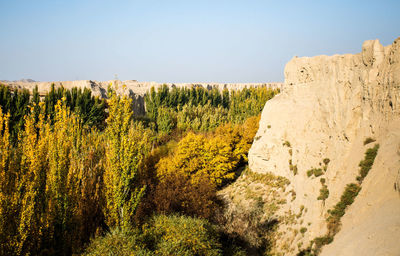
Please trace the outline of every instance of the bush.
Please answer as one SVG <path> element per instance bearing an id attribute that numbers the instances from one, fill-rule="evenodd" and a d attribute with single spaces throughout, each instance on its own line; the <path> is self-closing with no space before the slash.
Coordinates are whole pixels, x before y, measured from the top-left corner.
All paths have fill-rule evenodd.
<path id="1" fill-rule="evenodd" d="M 363 160 L 359 163 L 360 171 L 359 170 L 360 175 L 357 178 L 357 180 L 361 183 L 363 180 L 367 175 L 370 170 L 371 169 L 377 154 L 379 148 L 379 144 L 377 144 L 372 148 L 370 148 L 366 151 L 364 160 Z"/>
<path id="2" fill-rule="evenodd" d="M 118 228 L 114 229 L 103 237 L 99 237 L 91 241 L 91 244 L 87 248 L 83 256 L 93 256 L 112 255 L 116 256 L 137 255 L 143 255 L 141 256 L 149 255 L 149 256 L 154 254 L 146 248 L 145 237 L 141 234 L 139 230 L 135 229 L 135 230 L 124 231 Z"/>
<path id="3" fill-rule="evenodd" d="M 327 165 L 329 164 L 330 160 L 329 158 L 324 158 L 323 161 L 324 164 Z"/>
<path id="4" fill-rule="evenodd" d="M 319 176 L 323 175 L 323 172 L 321 168 L 317 168 L 319 169 L 314 169 L 314 175 L 315 177 L 319 177 Z"/>
<path id="5" fill-rule="evenodd" d="M 310 256 L 314 255 L 318 255 L 320 253 L 322 246 L 329 244 L 333 241 L 333 236 L 326 235 L 321 237 L 317 237 L 311 242 L 314 243 L 313 254 L 310 254 Z"/>
<path id="6" fill-rule="evenodd" d="M 293 174 L 296 175 L 298 174 L 298 169 L 297 165 L 294 165 L 293 168 Z"/>
<path id="7" fill-rule="evenodd" d="M 168 134 L 175 128 L 176 124 L 174 113 L 167 108 L 162 107 L 158 109 L 157 121 L 156 121 L 158 129 L 159 132 L 163 134 Z"/>
<path id="8" fill-rule="evenodd" d="M 215 226 L 211 225 L 208 221 L 189 217 L 173 215 L 171 216 L 160 215 L 154 217 L 149 224 L 144 226 L 143 231 L 144 236 L 149 240 L 153 242 L 154 254 L 159 255 L 221 255 L 221 245 L 219 241 L 219 237 Z"/>
<path id="9" fill-rule="evenodd" d="M 142 229 L 125 230 L 115 229 L 103 237 L 99 237 L 93 240 L 83 255 L 87 256 L 108 255 L 142 255 L 140 256 L 155 255 L 165 256 L 174 255 L 203 255 L 212 256 L 221 255 L 221 245 L 219 241 L 219 237 L 215 227 L 205 220 L 182 216 L 169 216 L 161 215 L 153 217 L 149 223 L 144 225 Z"/>
<path id="10" fill-rule="evenodd" d="M 192 183 L 190 177 L 172 173 L 164 177 L 164 178 L 156 187 L 152 200 L 155 207 L 156 212 L 166 214 L 175 213 L 179 213 L 191 216 L 206 218 L 210 218 L 217 207 L 216 200 L 216 187 L 205 177 L 199 177 L 198 183 Z"/>
<path id="11" fill-rule="evenodd" d="M 329 196 L 329 191 L 326 185 L 324 184 L 323 184 L 321 189 L 320 190 L 320 194 L 317 199 L 317 200 L 321 200 L 325 201 Z"/>
<path id="12" fill-rule="evenodd" d="M 311 177 L 313 175 L 316 177 L 318 177 L 324 174 L 323 170 L 320 168 L 313 168 L 307 171 L 307 177 Z"/>
<path id="13" fill-rule="evenodd" d="M 335 205 L 333 209 L 328 211 L 329 215 L 330 214 L 327 220 L 328 222 L 328 226 L 329 234 L 332 235 L 337 234 L 340 223 L 340 219 L 345 213 L 346 208 L 353 203 L 361 188 L 358 184 L 351 183 L 346 186 L 345 190 L 342 195 L 340 201 Z"/>
<path id="14" fill-rule="evenodd" d="M 370 137 L 366 138 L 364 141 L 364 145 L 366 145 L 370 143 L 377 141 L 376 140 Z"/>
<path id="15" fill-rule="evenodd" d="M 249 204 L 228 204 L 226 208 L 217 215 L 217 220 L 225 233 L 232 237 L 242 241 L 250 248 L 259 249 L 264 248 L 268 243 L 268 233 L 274 230 L 277 221 L 273 218 L 265 218 L 265 212 L 264 203 L 261 197 L 257 198 Z M 275 211 L 276 209 L 271 209 L 271 211 Z M 275 207 L 275 205 L 270 207 Z"/>

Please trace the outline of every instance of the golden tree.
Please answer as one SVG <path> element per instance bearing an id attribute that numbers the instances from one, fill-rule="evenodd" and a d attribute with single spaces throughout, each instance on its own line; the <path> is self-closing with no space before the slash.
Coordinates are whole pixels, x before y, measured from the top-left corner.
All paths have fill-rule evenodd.
<path id="1" fill-rule="evenodd" d="M 234 169 L 238 161 L 236 159 L 229 141 L 220 136 L 214 138 L 208 139 L 203 135 L 189 132 L 178 144 L 172 155 L 162 158 L 157 165 L 157 174 L 160 178 L 161 182 L 168 174 L 178 173 L 191 178 L 191 182 L 196 183 L 204 177 L 210 180 L 213 185 L 219 186 L 224 182 L 233 178 L 234 178 Z"/>
<path id="2" fill-rule="evenodd" d="M 18 199 L 16 191 L 15 180 L 17 174 L 13 160 L 18 156 L 13 152 L 10 140 L 9 124 L 10 114 L 3 114 L 1 107 L 0 109 L 0 255 L 8 255 L 13 253 L 17 245 L 17 236 L 16 223 L 17 219 L 15 217 L 18 213 Z"/>
<path id="3" fill-rule="evenodd" d="M 111 92 L 111 98 L 109 101 L 109 116 L 106 121 L 107 122 L 106 135 L 106 165 L 104 177 L 106 204 L 106 212 L 105 210 L 106 221 L 109 226 L 119 225 L 125 228 L 130 226 L 136 209 L 145 190 L 145 187 L 139 187 L 137 184 L 138 169 L 145 155 L 149 150 L 148 134 L 142 126 L 132 124 L 132 106 L 131 99 L 125 97 L 118 97 L 115 92 Z"/>
<path id="4" fill-rule="evenodd" d="M 33 254 L 38 253 L 45 222 L 46 220 L 46 174 L 47 166 L 48 135 L 50 131 L 49 124 L 44 122 L 44 108 L 39 115 L 39 120 L 36 124 L 33 112 L 33 108 L 31 108 L 31 114 L 25 117 L 25 130 L 21 142 L 21 167 L 17 179 L 17 192 L 21 201 L 20 206 L 19 226 L 18 231 L 19 235 L 18 244 L 18 254 L 24 254 L 29 252 Z"/>

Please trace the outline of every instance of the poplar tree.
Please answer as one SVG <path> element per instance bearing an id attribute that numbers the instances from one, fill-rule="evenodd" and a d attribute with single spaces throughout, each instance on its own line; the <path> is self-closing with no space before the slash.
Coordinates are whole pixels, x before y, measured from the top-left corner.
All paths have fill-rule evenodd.
<path id="1" fill-rule="evenodd" d="M 109 115 L 107 119 L 106 138 L 107 143 L 106 148 L 106 167 L 104 176 L 106 204 L 107 202 L 105 214 L 108 226 L 120 226 L 127 229 L 132 223 L 133 217 L 146 188 L 137 185 L 138 173 L 138 169 L 143 159 L 145 154 L 149 149 L 148 135 L 141 126 L 132 126 L 132 113 L 131 100 L 126 97 L 118 97 L 115 92 L 111 92 L 111 98 L 109 102 Z"/>

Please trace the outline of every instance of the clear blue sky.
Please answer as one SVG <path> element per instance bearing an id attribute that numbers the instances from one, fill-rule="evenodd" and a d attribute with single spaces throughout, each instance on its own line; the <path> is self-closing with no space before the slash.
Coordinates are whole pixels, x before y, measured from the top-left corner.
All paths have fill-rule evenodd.
<path id="1" fill-rule="evenodd" d="M 87 0 L 59 1 L 55 0 L 39 1 L 0 0 L 0 79 L 15 80 L 23 78 L 30 78 L 41 81 L 89 79 L 96 80 L 112 80 L 117 73 L 119 80 L 135 79 L 141 81 L 176 82 L 257 82 L 284 81 L 283 72 L 285 63 L 295 56 L 331 55 L 337 53 L 356 53 L 361 51 L 361 45 L 364 40 L 377 38 L 385 45 L 391 44 L 400 34 L 400 1 L 352 1 L 348 0 L 292 1 L 287 0 L 271 1 L 224 1 L 220 0 L 206 1 L 154 1 L 150 0 L 134 1 L 91 1 Z"/>

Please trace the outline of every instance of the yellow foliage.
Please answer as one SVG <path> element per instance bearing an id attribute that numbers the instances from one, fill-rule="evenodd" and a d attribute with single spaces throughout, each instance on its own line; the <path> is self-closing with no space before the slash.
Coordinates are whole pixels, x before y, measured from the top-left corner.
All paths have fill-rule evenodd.
<path id="1" fill-rule="evenodd" d="M 172 156 L 168 156 L 161 159 L 157 165 L 157 173 L 162 181 L 163 177 L 172 173 L 179 173 L 183 175 L 190 176 L 193 183 L 197 183 L 203 176 L 207 177 L 216 185 L 221 185 L 224 181 L 232 179 L 234 176 L 233 169 L 237 163 L 230 144 L 221 137 L 216 137 L 209 140 L 203 135 L 190 132 L 179 142 L 175 151 Z"/>
<path id="2" fill-rule="evenodd" d="M 3 114 L 0 107 L 0 254 L 5 255 L 13 251 L 17 244 L 17 239 L 16 235 L 13 231 L 15 224 L 13 220 L 17 210 L 18 210 L 18 203 L 15 184 L 15 176 L 17 173 L 12 162 L 15 155 L 12 150 L 12 147 L 10 143 L 10 139 L 9 124 L 10 114 Z"/>
<path id="3" fill-rule="evenodd" d="M 21 146 L 22 154 L 20 175 L 18 187 L 20 192 L 25 192 L 20 195 L 22 200 L 20 207 L 19 233 L 18 254 L 23 254 L 30 251 L 33 252 L 39 249 L 38 245 L 44 226 L 43 222 L 46 220 L 45 215 L 46 212 L 44 208 L 45 204 L 46 175 L 48 142 L 49 124 L 45 124 L 43 110 L 39 115 L 39 120 L 36 125 L 33 113 L 25 117 L 25 129 Z M 34 112 L 32 107 L 31 112 Z"/>
<path id="4" fill-rule="evenodd" d="M 106 148 L 106 167 L 104 177 L 105 189 L 105 193 L 107 205 L 105 213 L 107 224 L 110 226 L 118 225 L 124 227 L 129 227 L 139 202 L 144 193 L 145 187 L 139 187 L 136 185 L 137 179 L 138 167 L 141 164 L 145 154 L 149 151 L 149 138 L 148 134 L 142 126 L 132 126 L 132 120 L 131 99 L 124 97 L 120 98 L 114 92 L 109 102 L 109 116 L 107 120 L 106 139 L 107 143 Z"/>
<path id="5" fill-rule="evenodd" d="M 196 184 L 200 178 L 207 177 L 214 185 L 219 186 L 225 182 L 233 179 L 235 175 L 234 171 L 240 162 L 247 162 L 247 154 L 251 146 L 254 137 L 257 131 L 260 116 L 248 118 L 243 125 L 236 125 L 226 124 L 217 128 L 214 132 L 207 135 L 197 134 L 190 132 L 181 140 L 171 154 L 161 159 L 156 166 L 157 168 L 157 174 L 162 182 L 167 175 L 177 173 L 190 177 L 192 182 Z"/>

